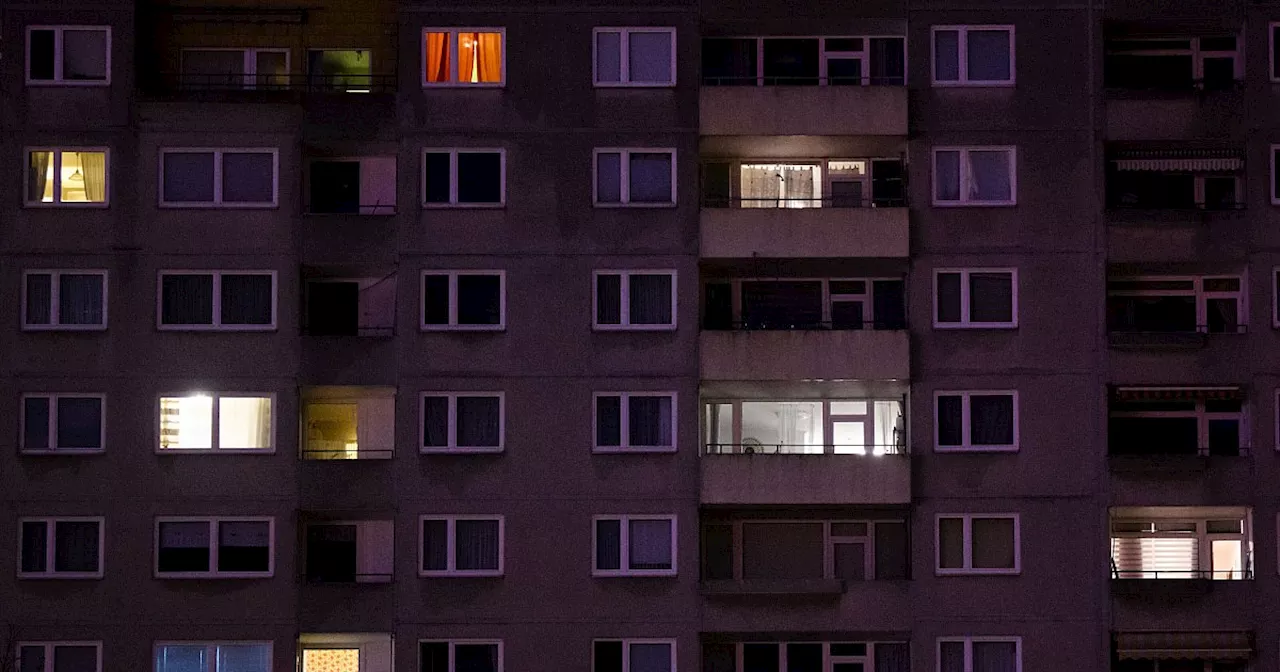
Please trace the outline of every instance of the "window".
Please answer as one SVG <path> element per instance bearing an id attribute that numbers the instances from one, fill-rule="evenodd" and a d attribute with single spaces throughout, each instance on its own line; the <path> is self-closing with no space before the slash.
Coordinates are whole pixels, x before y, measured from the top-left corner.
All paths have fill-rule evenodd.
<path id="1" fill-rule="evenodd" d="M 938 639 L 938 672 L 984 672 L 988 670 L 1003 670 L 1011 672 L 1022 672 L 1021 638 L 1013 637 L 955 637 Z"/>
<path id="2" fill-rule="evenodd" d="M 25 178 L 25 203 L 28 207 L 51 205 L 74 206 L 106 206 L 108 202 L 108 162 L 109 150 L 105 148 L 68 149 L 64 148 L 33 148 L 26 151 L 27 160 Z"/>
<path id="3" fill-rule="evenodd" d="M 197 451 L 240 452 L 274 452 L 274 395 L 266 394 L 218 392 L 163 396 L 159 398 L 159 426 L 158 451 L 175 453 Z"/>
<path id="4" fill-rule="evenodd" d="M 658 393 L 620 392 L 616 393 L 598 393 L 594 395 L 595 415 L 595 435 L 594 450 L 601 452 L 672 452 L 676 450 L 675 422 L 676 410 L 676 392 Z"/>
<path id="5" fill-rule="evenodd" d="M 906 206 L 905 163 L 899 158 L 872 159 L 866 158 L 818 159 L 782 161 L 776 159 L 739 161 L 715 160 L 705 162 L 702 167 L 702 181 L 703 207 L 779 208 L 805 208 L 902 207 Z"/>
<path id="6" fill-rule="evenodd" d="M 1175 35 L 1156 37 L 1115 34 L 1106 36 L 1104 48 L 1104 86 L 1115 89 L 1184 91 L 1229 89 L 1244 78 L 1244 66 L 1237 35 L 1221 35 L 1197 37 Z"/>
<path id="7" fill-rule="evenodd" d="M 505 81 L 504 28 L 426 28 L 423 32 L 423 87 L 454 86 L 502 86 Z"/>
<path id="8" fill-rule="evenodd" d="M 594 203 L 596 207 L 649 207 L 674 206 L 676 202 L 676 169 L 674 149 L 654 148 L 639 149 L 594 149 L 595 176 Z"/>
<path id="9" fill-rule="evenodd" d="M 505 203 L 505 149 L 467 149 L 426 149 L 423 153 L 423 206 L 428 208 L 437 207 L 502 207 Z"/>
<path id="10" fill-rule="evenodd" d="M 1243 153 L 1238 148 L 1190 149 L 1108 150 L 1105 178 L 1107 207 L 1111 209 L 1228 211 L 1242 209 L 1245 205 Z"/>
<path id="11" fill-rule="evenodd" d="M 783 280 L 710 280 L 704 283 L 704 330 L 744 329 L 749 330 L 801 330 L 822 329 L 845 330 L 880 329 L 906 329 L 905 284 L 903 278 L 812 279 L 791 278 Z"/>
<path id="12" fill-rule="evenodd" d="M 1017 200 L 1016 151 L 1014 147 L 983 146 L 970 148 L 942 147 L 933 149 L 934 206 L 998 206 L 1015 205 Z"/>
<path id="13" fill-rule="evenodd" d="M 939 452 L 961 451 L 972 452 L 1001 451 L 1018 451 L 1018 394 L 1014 391 L 964 391 L 960 392 L 935 392 L 935 449 Z"/>
<path id="14" fill-rule="evenodd" d="M 1197 655 L 1206 655 L 1202 650 L 1190 649 L 1181 649 L 1159 654 L 1165 656 L 1159 659 L 1145 659 L 1119 660 L 1111 666 L 1112 672 L 1249 672 L 1253 669 L 1247 660 L 1217 660 L 1195 657 Z M 1249 633 L 1219 633 L 1210 633 L 1211 637 L 1223 636 L 1238 638 L 1229 641 L 1249 641 Z M 1138 632 L 1131 635 L 1144 636 L 1159 636 L 1160 633 L 1146 633 Z M 1116 637 L 1124 637 L 1129 633 L 1117 633 Z"/>
<path id="15" fill-rule="evenodd" d="M 907 526 L 904 520 L 709 520 L 703 523 L 702 552 L 702 576 L 705 581 L 761 582 L 799 582 L 821 580 L 861 581 L 880 580 L 899 580 L 908 578 Z"/>
<path id="16" fill-rule="evenodd" d="M 1017 313 L 1017 269 L 940 269 L 934 271 L 935 291 L 934 327 L 939 329 L 952 328 L 1014 328 L 1018 326 Z"/>
<path id="17" fill-rule="evenodd" d="M 165 330 L 263 331 L 276 329 L 276 273 L 272 271 L 161 271 L 159 275 L 158 310 L 158 329 Z"/>
<path id="18" fill-rule="evenodd" d="M 1243 389 L 1236 387 L 1169 388 L 1149 387 L 1117 387 L 1112 389 L 1109 398 L 1108 444 L 1110 454 L 1144 457 L 1183 455 L 1220 456 L 1239 456 L 1248 452 L 1247 410 Z"/>
<path id="19" fill-rule="evenodd" d="M 620 639 L 618 640 L 594 640 L 592 652 L 592 672 L 676 672 L 676 643 L 674 639 Z"/>
<path id="20" fill-rule="evenodd" d="M 220 207 L 227 208 L 276 207 L 278 203 L 278 150 L 274 148 L 212 149 L 162 148 L 160 158 L 160 207 Z"/>
<path id="21" fill-rule="evenodd" d="M 391 581 L 393 574 L 393 541 L 394 523 L 390 520 L 365 520 L 344 522 L 330 521 L 306 524 L 306 574 L 308 581 L 320 583 L 385 583 Z"/>
<path id="22" fill-rule="evenodd" d="M 28 330 L 101 330 L 107 327 L 107 270 L 30 270 L 23 273 L 23 329 Z"/>
<path id="23" fill-rule="evenodd" d="M 105 396 L 98 394 L 50 394 L 26 394 L 22 395 L 21 450 L 27 454 L 71 454 L 104 452 L 104 412 Z"/>
<path id="24" fill-rule="evenodd" d="M 273 647 L 271 642 L 233 641 L 229 642 L 185 642 L 157 643 L 155 650 L 155 672 L 270 672 L 273 668 Z"/>
<path id="25" fill-rule="evenodd" d="M 774 400 L 762 399 L 709 400 L 703 403 L 706 454 L 843 454 L 879 456 L 906 453 L 904 407 L 905 399 L 864 398 L 827 400 L 813 399 Z"/>
<path id="26" fill-rule="evenodd" d="M 302 451 L 302 459 L 388 459 L 393 456 L 395 444 L 395 388 L 324 388 L 303 390 L 303 419 L 305 430 Z"/>
<path id="27" fill-rule="evenodd" d="M 103 561 L 104 519 L 99 517 L 70 517 L 66 518 L 25 518 L 20 520 L 20 555 L 19 578 L 89 579 L 103 577 Z"/>
<path id="28" fill-rule="evenodd" d="M 340 336 L 383 337 L 393 335 L 395 330 L 397 275 L 393 272 L 381 277 L 353 278 L 310 278 L 305 281 L 305 333 L 314 336 Z"/>
<path id="29" fill-rule="evenodd" d="M 838 37 L 706 38 L 702 45 L 702 72 L 704 85 L 719 86 L 905 85 L 906 56 L 905 37 L 845 36 Z"/>
<path id="30" fill-rule="evenodd" d="M 596 28 L 593 33 L 595 46 L 594 71 L 594 81 L 596 87 L 661 87 L 674 86 L 676 79 L 676 32 L 674 28 Z"/>
<path id="31" fill-rule="evenodd" d="M 1271 145 L 1271 203 L 1274 205 L 1280 205 L 1280 145 Z"/>
<path id="32" fill-rule="evenodd" d="M 396 211 L 396 195 L 397 183 L 396 156 L 381 157 L 329 158 L 310 160 L 307 178 L 309 197 L 307 211 L 311 214 L 393 215 Z"/>
<path id="33" fill-rule="evenodd" d="M 767 641 L 749 641 L 745 642 L 705 642 L 702 647 L 705 669 L 729 672 L 910 672 L 909 644 L 905 642 L 857 642 L 841 641 L 833 642 L 811 641 L 789 642 Z"/>
<path id="34" fill-rule="evenodd" d="M 419 672 L 503 672 L 503 651 L 502 642 L 498 640 L 465 640 L 433 641 L 421 640 L 419 644 Z"/>
<path id="35" fill-rule="evenodd" d="M 373 76 L 371 49 L 312 49 L 307 51 L 308 65 L 308 85 L 311 90 L 316 91 L 359 93 L 369 93 L 384 81 L 383 76 Z"/>
<path id="36" fill-rule="evenodd" d="M 933 53 L 933 83 L 934 87 L 949 86 L 1013 86 L 1016 79 L 1014 26 L 933 26 L 932 31 Z"/>
<path id="37" fill-rule="evenodd" d="M 594 312 L 593 319 L 593 328 L 597 330 L 672 330 L 676 328 L 676 271 L 595 271 L 593 275 Z"/>
<path id="38" fill-rule="evenodd" d="M 27 39 L 27 58 L 26 85 L 91 86 L 104 86 L 110 84 L 111 62 L 111 28 L 106 26 L 28 26 L 26 31 Z"/>
<path id="39" fill-rule="evenodd" d="M 503 575 L 504 553 L 504 520 L 502 516 L 421 516 L 420 521 L 419 574 L 424 577 L 435 576 L 499 576 Z"/>
<path id="40" fill-rule="evenodd" d="M 505 271 L 424 271 L 422 275 L 422 317 L 421 328 L 428 331 L 439 330 L 499 331 L 505 329 Z"/>
<path id="41" fill-rule="evenodd" d="M 1110 513 L 1112 579 L 1176 580 L 1197 579 L 1226 580 L 1252 580 L 1253 562 L 1250 511 L 1241 507 L 1213 507 L 1199 511 L 1194 507 L 1146 507 L 1131 509 L 1116 507 Z"/>
<path id="42" fill-rule="evenodd" d="M 1245 328 L 1243 286 L 1241 276 L 1148 276 L 1144 277 L 1110 277 L 1107 283 L 1107 315 L 1109 332 L 1117 333 L 1243 333 Z"/>
<path id="43" fill-rule="evenodd" d="M 290 54 L 288 49 L 282 48 L 195 48 L 181 50 L 181 87 L 190 90 L 282 90 L 290 87 Z"/>
<path id="44" fill-rule="evenodd" d="M 155 574 L 157 578 L 260 578 L 272 576 L 274 569 L 274 519 L 269 517 L 237 518 L 195 518 L 161 517 L 156 520 L 155 534 L 156 562 Z"/>
<path id="45" fill-rule="evenodd" d="M 964 574 L 1020 574 L 1020 541 L 1019 516 L 1015 514 L 942 514 L 937 517 L 936 552 L 936 575 Z"/>
<path id="46" fill-rule="evenodd" d="M 102 672 L 101 641 L 54 641 L 50 642 L 17 642 L 17 672 Z"/>
<path id="47" fill-rule="evenodd" d="M 499 392 L 476 392 L 438 393 L 426 392 L 421 398 L 422 435 L 420 451 L 425 453 L 438 452 L 501 452 L 504 445 L 504 395 Z"/>
<path id="48" fill-rule="evenodd" d="M 677 574 L 676 560 L 677 536 L 676 516 L 672 515 L 655 516 L 626 515 L 622 516 L 597 516 L 593 518 L 594 532 L 593 576 L 673 576 Z"/>
<path id="49" fill-rule="evenodd" d="M 1280 38 L 1280 23 L 1273 22 L 1269 24 L 1270 58 L 1270 78 L 1272 82 L 1280 82 Z"/>

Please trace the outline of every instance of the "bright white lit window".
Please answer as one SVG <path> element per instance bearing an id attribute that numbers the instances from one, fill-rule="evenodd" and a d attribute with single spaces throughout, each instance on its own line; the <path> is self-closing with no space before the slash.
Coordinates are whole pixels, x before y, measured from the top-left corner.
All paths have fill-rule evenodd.
<path id="1" fill-rule="evenodd" d="M 31 270 L 23 272 L 23 330 L 101 330 L 107 328 L 107 270 L 77 270 Z"/>
<path id="2" fill-rule="evenodd" d="M 505 81 L 506 56 L 504 52 L 505 28 L 425 28 L 423 32 L 423 74 L 422 83 L 424 87 L 459 86 L 502 86 Z"/>
<path id="3" fill-rule="evenodd" d="M 933 26 L 932 31 L 933 57 L 933 83 L 934 87 L 953 86 L 1013 86 L 1016 78 L 1014 26 Z"/>
<path id="4" fill-rule="evenodd" d="M 1015 514 L 941 514 L 936 519 L 936 575 L 971 574 L 1020 574 L 1020 539 L 1019 516 Z"/>
<path id="5" fill-rule="evenodd" d="M 155 648 L 155 672 L 271 672 L 273 665 L 273 644 L 268 641 L 226 641 L 222 642 L 172 642 L 158 643 Z"/>
<path id="6" fill-rule="evenodd" d="M 673 576 L 677 574 L 676 554 L 677 542 L 677 528 L 675 515 L 626 515 L 622 516 L 593 516 L 593 576 Z"/>
<path id="7" fill-rule="evenodd" d="M 676 672 L 676 641 L 672 639 L 616 639 L 614 640 L 594 640 L 592 651 L 592 672 Z"/>
<path id="8" fill-rule="evenodd" d="M 1018 451 L 1018 397 L 1016 391 L 940 391 L 935 393 L 935 449 L 940 452 Z"/>
<path id="9" fill-rule="evenodd" d="M 104 415 L 105 397 L 100 394 L 50 394 L 26 394 L 22 395 L 21 438 L 21 452 L 28 454 L 61 454 L 98 453 L 104 450 Z"/>
<path id="10" fill-rule="evenodd" d="M 459 639 L 455 640 L 419 640 L 419 671 L 424 672 L 503 672 L 503 648 L 501 640 L 484 640 Z"/>
<path id="11" fill-rule="evenodd" d="M 105 86 L 110 84 L 111 72 L 111 28 L 106 26 L 28 26 L 26 30 L 27 44 L 26 85 L 87 86 Z"/>
<path id="12" fill-rule="evenodd" d="M 274 148 L 162 148 L 160 154 L 159 201 L 161 207 L 202 208 L 265 208 L 278 206 L 278 150 Z"/>
<path id="13" fill-rule="evenodd" d="M 875 456 L 906 453 L 904 407 L 902 399 L 849 398 L 828 400 L 808 399 L 742 399 L 708 400 L 703 404 L 705 435 L 704 449 L 707 454 L 842 454 Z"/>
<path id="14" fill-rule="evenodd" d="M 274 419 L 273 415 L 274 395 L 265 394 L 215 393 L 196 393 L 182 396 L 162 396 L 159 400 L 159 451 L 179 453 L 189 451 L 252 452 L 274 452 Z"/>
<path id="15" fill-rule="evenodd" d="M 276 273 L 272 271 L 161 271 L 159 275 L 158 306 L 158 328 L 162 330 L 221 331 L 262 331 L 276 329 Z"/>
<path id="16" fill-rule="evenodd" d="M 674 86 L 676 79 L 676 32 L 674 28 L 595 28 L 594 33 L 595 54 L 594 63 L 594 79 L 596 87 L 665 87 Z"/>
<path id="17" fill-rule="evenodd" d="M 938 672 L 986 672 L 990 670 L 1001 670 L 1009 672 L 1022 672 L 1021 637 L 948 637 L 937 639 Z"/>
<path id="18" fill-rule="evenodd" d="M 1016 269 L 982 268 L 978 269 L 935 269 L 934 274 L 934 327 L 938 329 L 959 328 L 983 328 L 990 329 L 1013 328 L 1018 327 L 1018 282 Z"/>
<path id="19" fill-rule="evenodd" d="M 495 515 L 461 515 L 457 516 L 420 516 L 419 575 L 424 577 L 441 576 L 481 576 L 494 577 L 503 575 L 504 555 L 504 517 Z"/>
<path id="20" fill-rule="evenodd" d="M 274 519 L 269 517 L 221 517 L 215 518 L 183 517 L 161 517 L 156 519 L 155 536 L 155 577 L 160 578 L 263 578 L 271 576 L 274 570 Z"/>
<path id="21" fill-rule="evenodd" d="M 1253 576 L 1253 542 L 1251 538 L 1251 517 L 1248 509 L 1241 507 L 1209 509 L 1198 511 L 1194 508 L 1149 507 L 1141 509 L 1112 509 L 1110 513 L 1112 579 L 1178 580 L 1195 579 L 1230 580 L 1251 580 Z"/>
<path id="22" fill-rule="evenodd" d="M 676 392 L 657 393 L 641 392 L 607 392 L 595 394 L 595 450 L 599 452 L 671 452 L 676 450 L 675 420 L 676 414 Z"/>
<path id="23" fill-rule="evenodd" d="M 672 270 L 651 271 L 645 270 L 628 270 L 624 271 L 594 271 L 593 276 L 593 328 L 597 330 L 672 330 L 676 328 L 676 272 Z"/>
<path id="24" fill-rule="evenodd" d="M 108 148 L 31 148 L 26 151 L 25 190 L 25 204 L 30 207 L 41 206 L 91 206 L 102 207 L 108 204 L 109 189 Z"/>
<path id="25" fill-rule="evenodd" d="M 601 148 L 594 150 L 594 202 L 596 207 L 669 207 L 676 205 L 676 150 L 669 148 L 639 148 L 623 149 Z"/>
<path id="26" fill-rule="evenodd" d="M 18 672 L 102 672 L 101 641 L 47 641 L 45 642 L 20 642 L 16 644 Z"/>
<path id="27" fill-rule="evenodd" d="M 421 452 L 499 452 L 503 450 L 504 440 L 504 395 L 499 392 L 460 392 L 442 393 L 428 392 L 421 395 L 422 436 L 421 443 Z"/>
<path id="28" fill-rule="evenodd" d="M 101 578 L 103 574 L 103 559 L 104 519 L 100 517 L 63 517 L 59 518 L 24 518 L 19 521 L 20 535 L 20 562 L 18 574 L 19 578 L 85 579 Z"/>
<path id="29" fill-rule="evenodd" d="M 1017 201 L 1016 151 L 1014 147 L 983 146 L 979 147 L 938 147 L 933 150 L 933 179 L 934 183 L 933 206 L 1002 206 L 1015 205 Z"/>

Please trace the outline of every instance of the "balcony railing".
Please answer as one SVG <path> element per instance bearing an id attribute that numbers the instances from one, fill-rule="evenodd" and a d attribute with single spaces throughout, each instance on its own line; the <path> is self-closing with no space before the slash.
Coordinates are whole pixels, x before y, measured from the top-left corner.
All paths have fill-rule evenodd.
<path id="1" fill-rule="evenodd" d="M 703 86 L 905 86 L 905 75 L 898 75 L 874 77 L 859 77 L 779 76 L 751 76 L 703 76 L 702 81 Z"/>
<path id="2" fill-rule="evenodd" d="M 395 335 L 395 326 L 364 326 L 351 330 L 345 330 L 334 328 L 303 326 L 302 334 L 309 336 L 334 337 L 390 338 Z"/>
<path id="3" fill-rule="evenodd" d="M 1114 201 L 1107 204 L 1108 209 L 1118 211 L 1136 211 L 1147 210 L 1179 212 L 1230 212 L 1246 210 L 1245 202 L 1195 202 L 1191 203 L 1170 201 L 1166 202 L 1132 202 Z"/>
<path id="4" fill-rule="evenodd" d="M 347 75 L 305 74 L 276 75 L 270 74 L 230 73 L 217 74 L 167 73 L 160 75 L 159 84 L 162 93 L 199 92 L 240 92 L 245 94 L 283 92 L 332 93 L 391 93 L 396 92 L 397 76 L 392 74 L 351 74 Z"/>
<path id="5" fill-rule="evenodd" d="M 393 448 L 347 448 L 345 442 L 340 441 L 318 440 L 306 440 L 306 445 L 301 452 L 303 460 L 328 461 L 390 459 L 393 455 Z"/>
<path id="6" fill-rule="evenodd" d="M 822 456 L 834 454 L 853 455 L 867 455 L 873 457 L 883 455 L 901 455 L 907 452 L 904 444 L 828 444 L 824 445 L 810 444 L 780 444 L 746 443 L 741 444 L 707 443 L 704 448 L 705 455 L 806 455 Z"/>
<path id="7" fill-rule="evenodd" d="M 1142 570 L 1118 569 L 1113 567 L 1111 571 L 1111 578 L 1119 580 L 1188 580 L 1192 579 L 1211 580 L 1253 580 L 1253 572 L 1251 568 L 1240 570 L 1204 570 L 1196 569 L 1174 570 Z"/>
<path id="8" fill-rule="evenodd" d="M 343 574 L 309 573 L 307 579 L 308 583 L 329 585 L 336 584 L 390 583 L 393 578 L 393 573 L 349 573 Z"/>
<path id="9" fill-rule="evenodd" d="M 1129 458 L 1147 458 L 1151 460 L 1200 457 L 1235 457 L 1248 456 L 1252 450 L 1250 446 L 1205 446 L 1193 450 L 1183 449 L 1171 450 L 1162 446 L 1154 448 L 1149 448 L 1135 442 L 1109 448 L 1109 455 L 1116 457 Z"/>
<path id="10" fill-rule="evenodd" d="M 1114 95 L 1128 93 L 1198 94 L 1216 92 L 1244 90 L 1245 80 L 1202 79 L 1193 79 L 1189 78 L 1178 81 L 1169 81 L 1151 80 L 1140 83 L 1128 82 L 1105 82 L 1104 87 L 1107 95 Z"/>
<path id="11" fill-rule="evenodd" d="M 304 207 L 303 214 L 311 216 L 338 215 L 383 216 L 397 215 L 397 205 L 392 203 L 358 204 L 344 204 L 340 206 L 316 206 L 308 203 Z"/>
<path id="12" fill-rule="evenodd" d="M 827 208 L 900 208 L 907 207 L 907 200 L 904 194 L 900 196 L 874 196 L 870 198 L 835 197 L 813 198 L 784 198 L 780 197 L 770 198 L 704 196 L 702 202 L 703 208 L 756 209 L 804 209 Z"/>

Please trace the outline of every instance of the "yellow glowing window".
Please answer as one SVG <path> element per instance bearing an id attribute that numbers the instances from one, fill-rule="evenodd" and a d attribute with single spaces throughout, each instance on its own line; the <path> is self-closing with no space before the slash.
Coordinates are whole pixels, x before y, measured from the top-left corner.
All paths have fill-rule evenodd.
<path id="1" fill-rule="evenodd" d="M 499 30 L 475 30 L 441 29 L 424 31 L 424 85 L 501 85 L 506 77 L 503 50 L 504 33 Z"/>
<path id="2" fill-rule="evenodd" d="M 355 648 L 347 649 L 335 649 L 303 649 L 302 672 L 359 672 L 359 649 Z"/>
<path id="3" fill-rule="evenodd" d="M 107 200 L 107 154 L 105 150 L 85 151 L 57 150 L 33 150 L 28 152 L 28 162 L 26 200 L 29 204 L 44 203 L 67 203 L 104 204 Z"/>
<path id="4" fill-rule="evenodd" d="M 194 394 L 185 396 L 168 396 L 160 398 L 160 450 L 270 450 L 272 446 L 272 397 L 263 395 L 214 394 Z"/>

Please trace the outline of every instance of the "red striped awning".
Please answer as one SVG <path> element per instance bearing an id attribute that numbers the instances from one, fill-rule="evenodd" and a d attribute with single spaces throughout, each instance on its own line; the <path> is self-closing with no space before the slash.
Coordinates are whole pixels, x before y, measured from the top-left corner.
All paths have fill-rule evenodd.
<path id="1" fill-rule="evenodd" d="M 1218 386 L 1214 387 L 1117 387 L 1113 389 L 1112 396 L 1115 401 L 1194 401 L 1217 400 L 1244 400 L 1245 394 L 1243 388 L 1236 386 Z"/>
<path id="2" fill-rule="evenodd" d="M 1238 631 L 1178 631 L 1174 632 L 1123 632 L 1115 634 L 1115 644 L 1117 657 L 1123 660 L 1185 660 L 1189 659 L 1210 660 L 1247 660 L 1253 655 L 1253 633 Z"/>

